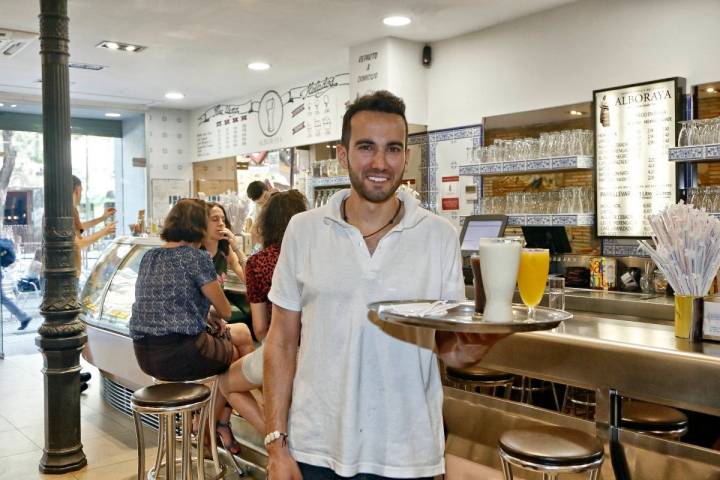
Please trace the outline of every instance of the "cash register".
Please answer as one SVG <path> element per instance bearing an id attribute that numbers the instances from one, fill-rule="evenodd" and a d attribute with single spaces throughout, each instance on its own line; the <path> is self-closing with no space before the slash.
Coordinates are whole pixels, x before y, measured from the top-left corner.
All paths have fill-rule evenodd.
<path id="1" fill-rule="evenodd" d="M 480 239 L 485 238 L 499 237 L 503 236 L 507 223 L 508 217 L 505 215 L 474 215 L 466 217 L 460 235 L 460 240 L 462 259 L 462 266 L 464 279 L 466 284 L 472 285 L 473 281 L 473 276 L 470 264 L 470 256 L 477 252 Z"/>

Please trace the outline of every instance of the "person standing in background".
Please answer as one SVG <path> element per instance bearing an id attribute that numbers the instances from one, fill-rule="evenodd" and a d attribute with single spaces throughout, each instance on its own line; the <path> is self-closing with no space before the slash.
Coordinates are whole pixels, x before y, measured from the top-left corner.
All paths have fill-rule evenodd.
<path id="1" fill-rule="evenodd" d="M 73 197 L 73 219 L 75 234 L 75 264 L 76 276 L 79 281 L 82 269 L 81 254 L 81 248 L 86 248 L 106 236 L 114 234 L 116 230 L 116 221 L 108 222 L 105 227 L 94 233 L 83 236 L 84 232 L 111 217 L 116 212 L 116 208 L 107 208 L 101 216 L 85 222 L 81 221 L 78 209 L 82 196 L 82 181 L 76 176 L 72 175 Z M 88 382 L 92 375 L 88 372 L 81 372 L 80 377 L 81 382 L 80 391 L 82 392 L 88 388 Z"/>
<path id="2" fill-rule="evenodd" d="M 275 193 L 277 193 L 277 189 L 271 188 L 267 181 L 253 181 L 248 186 L 246 192 L 248 196 L 255 204 L 255 210 L 253 218 L 253 223 L 250 230 L 253 247 L 253 253 L 257 251 L 261 248 L 262 240 L 260 236 L 258 228 L 259 220 L 263 208 L 271 196 Z"/>

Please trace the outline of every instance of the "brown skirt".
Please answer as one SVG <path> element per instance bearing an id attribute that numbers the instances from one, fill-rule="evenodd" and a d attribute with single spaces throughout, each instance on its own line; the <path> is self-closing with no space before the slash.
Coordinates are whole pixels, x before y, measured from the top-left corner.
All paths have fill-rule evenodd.
<path id="1" fill-rule="evenodd" d="M 175 334 L 163 336 L 146 336 L 141 339 L 134 340 L 134 350 L 140 368 L 148 375 L 166 381 L 182 381 L 198 379 L 222 373 L 227 370 L 232 361 L 233 355 L 233 346 L 229 338 L 219 338 L 204 332 L 196 336 Z"/>

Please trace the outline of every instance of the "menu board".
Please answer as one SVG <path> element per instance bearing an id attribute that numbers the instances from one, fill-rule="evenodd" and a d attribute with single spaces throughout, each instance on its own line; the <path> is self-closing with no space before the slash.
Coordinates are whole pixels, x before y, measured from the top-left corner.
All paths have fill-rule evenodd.
<path id="1" fill-rule="evenodd" d="M 652 234 L 647 220 L 648 215 L 656 213 L 675 201 L 676 184 L 675 163 L 668 161 L 668 148 L 675 146 L 677 117 L 679 113 L 684 78 L 674 78 L 628 86 L 594 91 L 594 110 L 596 157 L 596 211 L 597 233 L 598 237 L 646 237 Z"/>
<path id="2" fill-rule="evenodd" d="M 341 122 L 349 96 L 349 73 L 339 73 L 314 78 L 307 82 L 266 91 L 252 96 L 240 98 L 194 111 L 195 161 L 200 161 L 317 143 L 336 141 L 341 137 Z"/>

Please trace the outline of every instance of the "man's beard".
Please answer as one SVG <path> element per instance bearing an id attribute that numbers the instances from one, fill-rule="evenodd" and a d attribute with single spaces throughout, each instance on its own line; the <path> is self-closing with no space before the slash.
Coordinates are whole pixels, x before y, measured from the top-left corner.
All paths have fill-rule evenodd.
<path id="1" fill-rule="evenodd" d="M 371 190 L 367 189 L 362 177 L 356 176 L 351 166 L 348 170 L 351 185 L 361 198 L 372 203 L 382 203 L 391 198 L 402 183 L 402 180 L 404 169 L 387 191 L 375 190 Z"/>

